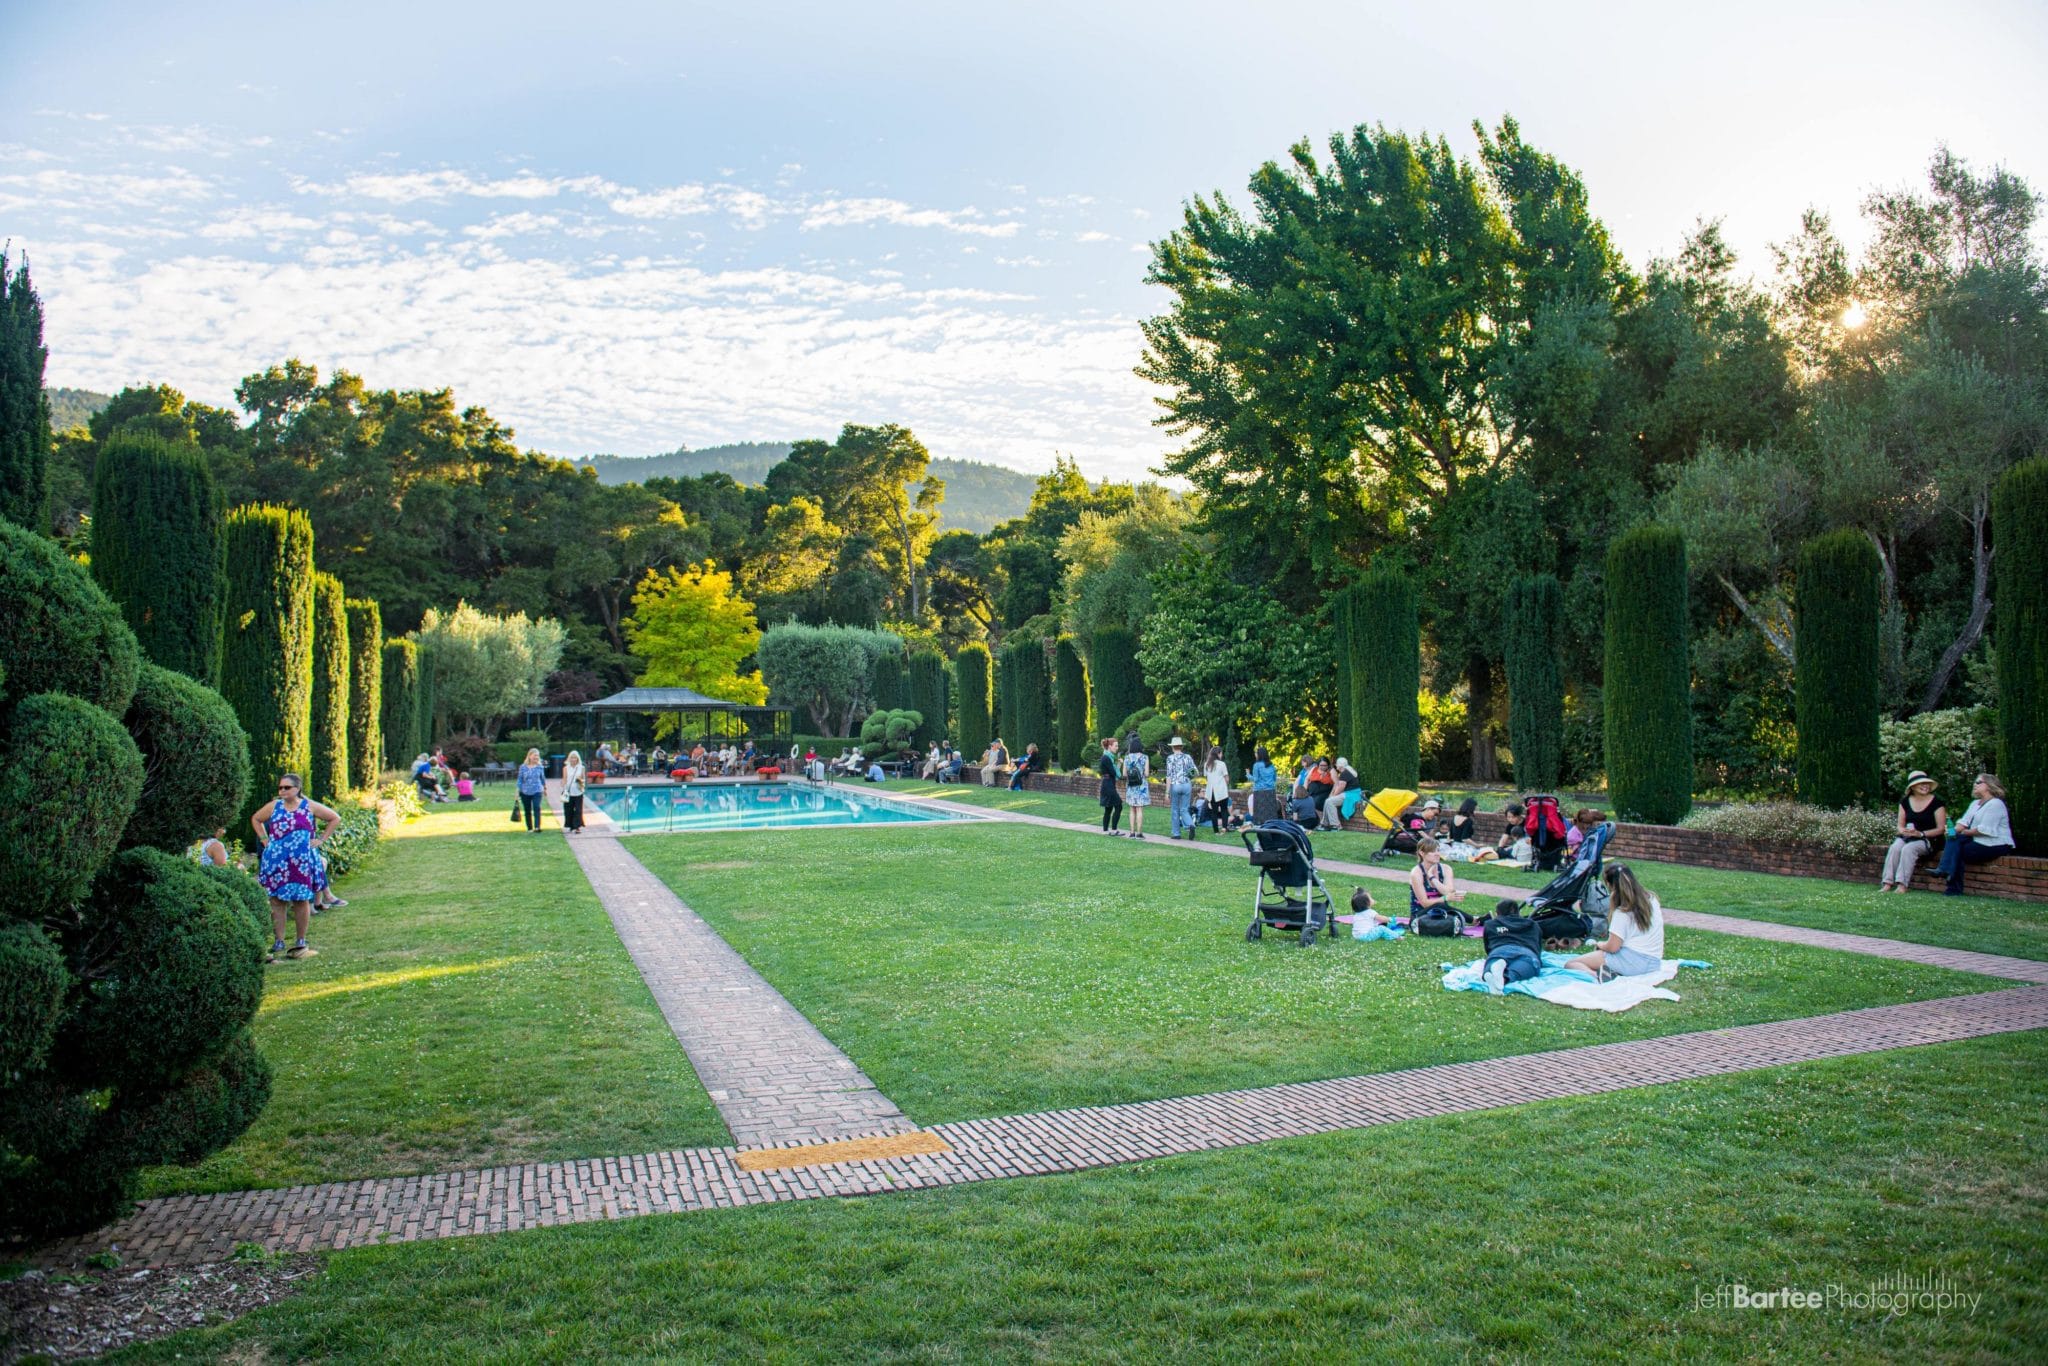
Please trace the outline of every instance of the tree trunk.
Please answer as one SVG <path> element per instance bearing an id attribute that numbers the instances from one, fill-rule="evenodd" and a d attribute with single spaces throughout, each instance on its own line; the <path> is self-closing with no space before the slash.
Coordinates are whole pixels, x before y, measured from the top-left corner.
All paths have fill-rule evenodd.
<path id="1" fill-rule="evenodd" d="M 1993 548 L 1986 545 L 1985 530 L 1989 516 L 1989 497 L 1985 494 L 1973 504 L 1970 518 L 1973 542 L 1973 573 L 1971 610 L 1960 632 L 1941 657 L 1920 704 L 1920 711 L 1930 711 L 1937 708 L 1953 674 L 1963 658 L 1981 638 L 1992 604 L 1988 593 Z"/>
<path id="2" fill-rule="evenodd" d="M 1788 668 L 1793 667 L 1795 661 L 1793 641 L 1790 637 L 1773 626 L 1750 602 L 1726 575 L 1716 575 L 1717 579 L 1743 616 L 1764 635 L 1769 644 L 1784 660 Z"/>
<path id="3" fill-rule="evenodd" d="M 1470 776 L 1474 782 L 1496 782 L 1499 777 L 1497 746 L 1490 732 L 1494 717 L 1495 699 L 1491 661 L 1476 656 L 1468 660 L 1466 671 L 1468 691 L 1467 717 L 1471 741 Z"/>

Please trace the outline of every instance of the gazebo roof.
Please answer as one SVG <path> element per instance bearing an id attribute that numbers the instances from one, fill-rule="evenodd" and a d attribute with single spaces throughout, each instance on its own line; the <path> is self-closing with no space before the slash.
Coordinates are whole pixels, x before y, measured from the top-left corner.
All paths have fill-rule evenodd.
<path id="1" fill-rule="evenodd" d="M 691 712 L 781 711 L 789 708 L 745 705 L 708 697 L 691 689 L 680 687 L 630 687 L 608 697 L 586 704 L 589 710 L 599 711 L 646 712 Z"/>

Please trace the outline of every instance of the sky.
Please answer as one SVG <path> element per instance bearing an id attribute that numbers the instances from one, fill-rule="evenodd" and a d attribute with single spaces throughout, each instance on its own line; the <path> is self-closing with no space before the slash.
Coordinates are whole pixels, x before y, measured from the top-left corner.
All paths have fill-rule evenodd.
<path id="1" fill-rule="evenodd" d="M 1751 3 L 1699 5 L 1288 3 L 776 4 L 244 3 L 174 6 L 19 0 L 8 6 L 8 76 L 0 85 L 0 234 L 28 256 L 46 311 L 50 385 L 106 390 L 159 381 L 225 407 L 238 379 L 291 356 L 389 388 L 452 388 L 552 455 L 645 454 L 733 441 L 831 437 L 844 422 L 907 424 L 936 455 L 1039 471 L 1066 452 L 1093 477 L 1142 476 L 1173 446 L 1138 364 L 1141 321 L 1166 305 L 1144 278 L 1150 250 L 1196 193 L 1236 198 L 1260 163 L 1363 123 L 1443 136 L 1469 154 L 1473 121 L 1515 116 L 1528 139 L 1582 173 L 1595 210 L 1638 268 L 1712 217 L 1760 278 L 1807 206 L 1827 210 L 1852 246 L 1863 238 L 1857 207 L 1871 190 L 1919 184 L 1935 147 L 2048 184 L 2048 3 Z"/>

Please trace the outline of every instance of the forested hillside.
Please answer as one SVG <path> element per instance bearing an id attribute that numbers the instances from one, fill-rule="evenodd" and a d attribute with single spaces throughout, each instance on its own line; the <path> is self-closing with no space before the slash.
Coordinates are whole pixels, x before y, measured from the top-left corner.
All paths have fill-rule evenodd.
<path id="1" fill-rule="evenodd" d="M 45 392 L 49 407 L 49 423 L 52 433 L 59 433 L 87 425 L 91 417 L 107 404 L 110 395 L 82 389 L 48 388 Z"/>

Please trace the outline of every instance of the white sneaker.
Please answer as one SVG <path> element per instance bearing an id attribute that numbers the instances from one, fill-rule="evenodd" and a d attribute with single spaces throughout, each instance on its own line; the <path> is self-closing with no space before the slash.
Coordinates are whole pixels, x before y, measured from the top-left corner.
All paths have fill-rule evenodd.
<path id="1" fill-rule="evenodd" d="M 1505 963 L 1499 960 L 1495 960 L 1486 965 L 1483 976 L 1484 985 L 1489 994 L 1504 995 L 1504 975 Z"/>

